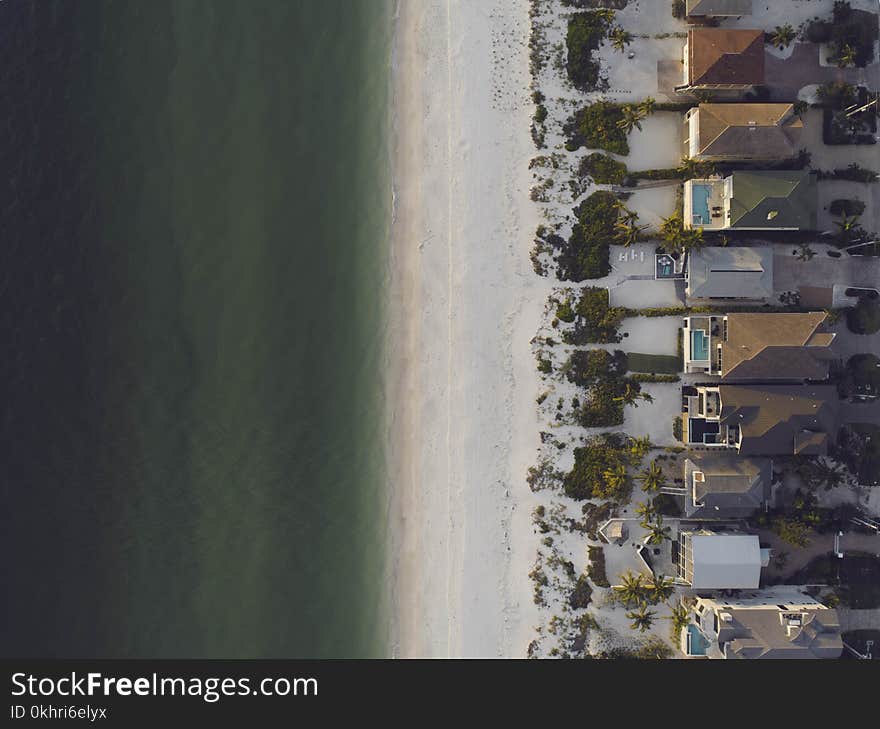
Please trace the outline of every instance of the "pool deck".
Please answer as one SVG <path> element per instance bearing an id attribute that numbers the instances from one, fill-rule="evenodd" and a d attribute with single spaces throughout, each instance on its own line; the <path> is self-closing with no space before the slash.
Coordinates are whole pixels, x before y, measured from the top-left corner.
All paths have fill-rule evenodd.
<path id="1" fill-rule="evenodd" d="M 727 227 L 725 222 L 726 218 L 724 211 L 725 206 L 723 193 L 724 189 L 724 181 L 720 178 L 714 179 L 696 179 L 686 181 L 684 187 L 684 228 L 700 227 L 712 230 L 722 229 Z M 711 208 L 719 207 L 723 210 L 719 217 L 712 217 L 700 224 L 694 224 L 692 216 L 699 211 L 694 208 L 694 186 L 709 188 L 710 193 L 706 204 L 711 214 Z"/>

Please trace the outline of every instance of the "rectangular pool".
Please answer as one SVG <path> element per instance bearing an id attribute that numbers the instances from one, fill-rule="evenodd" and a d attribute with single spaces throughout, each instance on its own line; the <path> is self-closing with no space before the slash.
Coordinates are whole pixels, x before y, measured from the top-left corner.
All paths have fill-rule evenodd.
<path id="1" fill-rule="evenodd" d="M 701 330 L 693 330 L 691 333 L 691 361 L 708 361 L 709 357 L 709 338 L 705 332 Z"/>
<path id="2" fill-rule="evenodd" d="M 694 656 L 705 656 L 709 645 L 708 641 L 695 624 L 689 623 L 687 627 L 687 654 Z"/>
<path id="3" fill-rule="evenodd" d="M 694 225 L 708 225 L 711 220 L 709 206 L 709 202 L 711 195 L 711 186 L 702 184 L 694 184 L 691 186 L 692 198 L 692 216 Z"/>

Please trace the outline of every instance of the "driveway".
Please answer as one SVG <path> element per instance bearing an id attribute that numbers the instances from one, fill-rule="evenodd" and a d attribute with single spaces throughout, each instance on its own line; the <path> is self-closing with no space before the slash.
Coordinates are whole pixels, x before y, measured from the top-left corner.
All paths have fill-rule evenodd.
<path id="1" fill-rule="evenodd" d="M 831 170 L 844 168 L 854 163 L 873 169 L 877 169 L 877 162 L 880 157 L 880 148 L 877 144 L 871 145 L 826 145 L 823 140 L 823 125 L 824 113 L 822 109 L 810 108 L 803 113 L 802 118 L 804 126 L 798 142 L 799 148 L 808 150 L 811 156 L 810 163 L 811 169 Z M 864 199 L 865 193 L 855 196 Z"/>
<path id="2" fill-rule="evenodd" d="M 866 424 L 880 426 L 880 401 L 876 401 L 865 403 L 854 403 L 846 402 L 840 404 L 840 418 L 842 423 L 851 424 Z"/>
<path id="3" fill-rule="evenodd" d="M 834 349 L 841 356 L 847 359 L 855 354 L 880 353 L 880 331 L 869 335 L 864 335 L 856 334 L 848 330 L 845 321 L 841 320 L 833 329 L 837 334 L 834 344 Z"/>
<path id="4" fill-rule="evenodd" d="M 774 248 L 773 270 L 774 290 L 778 293 L 786 291 L 796 291 L 802 287 L 831 288 L 836 285 L 842 287 L 876 288 L 880 279 L 880 257 L 855 257 L 844 254 L 839 258 L 832 258 L 827 255 L 828 246 L 815 244 L 810 247 L 818 254 L 808 261 L 801 261 L 792 253 L 797 247 L 793 245 L 777 244 Z"/>
<path id="5" fill-rule="evenodd" d="M 768 51 L 765 52 L 765 83 L 771 90 L 771 100 L 792 102 L 797 100 L 799 91 L 806 86 L 841 81 L 854 85 L 863 85 L 872 90 L 877 90 L 880 85 L 880 64 L 873 64 L 864 69 L 854 68 L 843 69 L 822 66 L 819 61 L 820 45 L 805 42 L 796 44 L 792 53 L 788 58 L 780 58 Z"/>
<path id="6" fill-rule="evenodd" d="M 771 559 L 769 565 L 762 570 L 762 577 L 769 579 L 786 579 L 804 567 L 814 559 L 833 552 L 834 546 L 834 533 L 820 534 L 813 531 L 809 533 L 809 544 L 803 548 L 794 547 L 784 542 L 771 530 L 757 530 L 761 543 L 769 545 L 774 557 L 784 551 L 787 555 L 785 565 L 781 570 L 776 567 L 775 559 Z M 846 532 L 841 539 L 840 546 L 844 553 L 851 552 L 862 552 L 870 554 L 880 554 L 880 536 Z"/>
<path id="7" fill-rule="evenodd" d="M 819 181 L 817 186 L 818 204 L 817 224 L 820 231 L 829 231 L 836 232 L 839 228 L 834 224 L 842 218 L 831 214 L 830 206 L 833 201 L 840 199 L 857 200 L 865 203 L 865 210 L 859 218 L 860 225 L 868 232 L 880 231 L 880 217 L 878 213 L 880 198 L 876 189 L 879 185 L 843 180 L 826 179 Z M 875 169 L 880 168 L 880 145 L 848 145 L 840 148 L 824 147 L 824 149 L 839 149 L 854 150 L 860 157 L 860 166 Z M 813 168 L 831 169 L 846 168 L 849 163 L 840 162 L 827 165 L 817 164 L 813 161 Z M 828 155 L 829 158 L 843 155 L 835 152 Z"/>

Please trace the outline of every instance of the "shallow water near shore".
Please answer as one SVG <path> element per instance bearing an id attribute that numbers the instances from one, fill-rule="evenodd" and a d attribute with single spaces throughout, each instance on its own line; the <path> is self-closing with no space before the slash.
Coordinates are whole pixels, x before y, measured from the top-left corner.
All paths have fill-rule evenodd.
<path id="1" fill-rule="evenodd" d="M 5 110 L 3 256 L 0 277 L 5 346 L 0 470 L 5 508 L 2 543 L 6 594 L 0 651 L 17 656 L 225 657 L 318 657 L 383 655 L 387 651 L 384 556 L 386 524 L 381 375 L 390 197 L 388 141 L 391 8 L 386 0 L 312 2 L 208 0 L 88 2 L 0 2 L 0 86 L 14 103 Z"/>

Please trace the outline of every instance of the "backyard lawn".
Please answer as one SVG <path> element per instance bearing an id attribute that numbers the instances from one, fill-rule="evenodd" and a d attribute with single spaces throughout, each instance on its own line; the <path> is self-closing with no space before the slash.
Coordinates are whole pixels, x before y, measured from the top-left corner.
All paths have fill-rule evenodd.
<path id="1" fill-rule="evenodd" d="M 627 353 L 628 365 L 629 371 L 639 373 L 666 374 L 679 374 L 682 370 L 681 361 L 679 357 L 672 355 L 665 355 L 634 353 Z"/>

